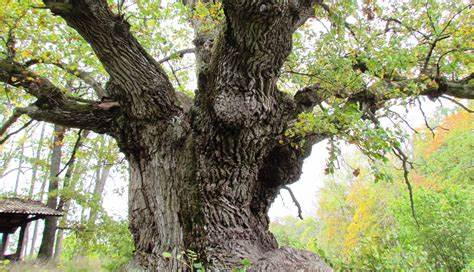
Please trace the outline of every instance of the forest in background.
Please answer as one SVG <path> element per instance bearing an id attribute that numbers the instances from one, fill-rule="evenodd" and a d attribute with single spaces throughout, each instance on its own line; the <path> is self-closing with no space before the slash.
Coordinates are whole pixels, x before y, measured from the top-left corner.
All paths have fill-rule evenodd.
<path id="1" fill-rule="evenodd" d="M 467 111 L 445 110 L 429 120 L 429 128 L 414 128 L 412 132 L 411 148 L 409 155 L 414 167 L 408 176 L 414 195 L 415 219 L 413 215 L 400 161 L 394 159 L 380 166 L 379 172 L 385 175 L 385 179 L 377 181 L 371 171 L 369 161 L 358 151 L 348 151 L 340 157 L 334 172 L 325 176 L 324 185 L 316 197 L 315 217 L 299 218 L 291 216 L 275 220 L 270 227 L 281 246 L 290 246 L 316 252 L 337 270 L 370 271 L 471 271 L 474 267 L 474 241 L 473 237 L 474 221 L 472 214 L 474 207 L 474 172 L 472 155 L 474 151 L 474 118 Z M 59 203 L 67 215 L 60 220 L 55 249 L 56 264 L 51 266 L 51 270 L 70 271 L 95 271 L 99 266 L 105 271 L 118 271 L 132 259 L 133 244 L 127 220 L 107 215 L 102 206 L 105 185 L 112 175 L 127 178 L 126 166 L 117 154 L 113 141 L 108 137 L 81 132 L 80 136 L 65 130 L 59 132 L 52 126 L 39 123 L 13 137 L 10 145 L 2 145 L 0 168 L 2 178 L 8 175 L 16 177 L 14 191 L 2 191 L 0 195 L 25 197 L 46 201 L 52 161 L 60 148 L 63 172 L 58 188 L 49 191 L 49 195 L 59 195 Z M 39 244 L 42 230 L 36 223 L 29 226 L 29 243 L 23 255 L 27 262 L 12 268 L 5 260 L 2 264 L 3 270 L 21 271 L 26 269 L 31 271 L 45 266 L 34 261 Z M 119 194 L 126 193 L 126 187 L 113 191 Z M 31 178 L 26 180 L 21 177 L 28 172 Z M 16 246 L 14 238 L 9 245 Z"/>
<path id="2" fill-rule="evenodd" d="M 293 217 L 287 217 L 272 223 L 271 228 L 280 244 L 311 250 L 323 256 L 327 262 L 339 270 L 364 271 L 472 271 L 474 267 L 474 217 L 472 213 L 474 209 L 474 167 L 473 163 L 474 145 L 474 118 L 468 112 L 456 112 L 433 121 L 434 134 L 427 128 L 414 131 L 411 155 L 415 169 L 409 173 L 409 180 L 413 186 L 415 219 L 412 214 L 407 189 L 400 164 L 393 160 L 385 169 L 392 181 L 375 181 L 373 176 L 369 174 L 369 166 L 358 153 L 350 154 L 341 168 L 332 176 L 325 179 L 325 185 L 319 193 L 316 217 L 299 220 Z"/>

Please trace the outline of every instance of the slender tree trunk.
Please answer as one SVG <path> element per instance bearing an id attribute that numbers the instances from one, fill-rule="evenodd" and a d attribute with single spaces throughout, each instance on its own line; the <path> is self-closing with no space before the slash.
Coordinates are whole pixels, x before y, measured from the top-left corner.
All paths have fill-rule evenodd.
<path id="1" fill-rule="evenodd" d="M 32 238 L 30 251 L 30 255 L 34 255 L 35 251 L 36 242 L 38 234 L 39 224 L 39 220 L 35 220 L 37 221 L 34 221 L 34 229 Z M 43 202 L 43 197 L 45 190 L 46 184 L 48 180 L 49 174 L 48 176 L 47 171 L 43 170 L 44 174 L 39 194 L 39 201 Z M 49 151 L 48 157 L 46 161 L 50 161 L 52 154 L 52 149 L 50 153 Z"/>
<path id="2" fill-rule="evenodd" d="M 103 161 L 98 169 L 98 170 L 96 174 L 96 183 L 95 183 L 93 195 L 94 199 L 94 203 L 91 208 L 89 216 L 89 223 L 90 225 L 94 225 L 96 221 L 97 218 L 98 208 L 101 207 L 103 197 L 104 189 L 104 188 L 112 166 L 111 164 L 107 164 L 106 161 Z"/>
<path id="3" fill-rule="evenodd" d="M 61 126 L 55 125 L 54 129 L 53 148 L 51 159 L 48 193 L 47 206 L 56 210 L 58 201 L 59 178 L 57 176 L 60 170 L 63 142 L 65 129 Z M 54 246 L 56 230 L 57 226 L 57 217 L 47 217 L 45 220 L 45 225 L 43 233 L 42 241 L 39 249 L 38 258 L 49 260 L 53 257 Z"/>
<path id="4" fill-rule="evenodd" d="M 9 234 L 7 232 L 3 232 L 2 235 L 2 240 L 0 248 L 0 257 L 3 257 L 7 248 L 9 240 Z"/>
<path id="5" fill-rule="evenodd" d="M 58 207 L 64 214 L 60 220 L 60 226 L 66 226 L 67 222 L 68 213 L 71 202 L 71 196 L 67 195 L 69 194 L 75 189 L 76 182 L 78 174 L 82 169 L 80 166 L 80 159 L 77 159 L 77 153 L 72 153 L 70 160 L 64 179 L 63 188 L 69 192 L 66 196 L 61 194 Z M 57 232 L 56 239 L 54 254 L 54 258 L 58 260 L 61 256 L 62 250 L 64 231 L 61 227 Z M 81 137 L 77 143 L 76 152 L 82 147 L 84 141 L 87 137 L 90 131 L 84 131 L 81 135 Z M 78 161 L 76 165 L 76 160 Z"/>
<path id="6" fill-rule="evenodd" d="M 18 192 L 22 170 L 24 158 L 24 142 L 22 142 L 20 149 L 20 158 L 18 166 L 18 169 L 15 182 L 14 193 L 15 197 L 18 193 Z"/>
<path id="7" fill-rule="evenodd" d="M 30 183 L 30 188 L 28 194 L 28 199 L 32 199 L 37 178 L 38 164 L 41 158 L 41 151 L 43 146 L 43 142 L 46 125 L 47 124 L 43 124 L 41 129 L 40 136 L 37 148 L 35 152 L 35 157 L 33 162 L 31 178 Z M 21 256 L 22 257 L 26 256 L 28 251 L 29 233 L 29 229 L 31 225 L 29 222 L 26 226 L 25 235 L 25 244 L 22 251 Z M 30 247 L 34 247 L 33 243 Z"/>
<path id="8" fill-rule="evenodd" d="M 69 207 L 70 205 L 70 199 L 65 199 L 65 197 L 61 195 L 61 198 L 59 202 L 59 208 L 63 213 L 63 215 L 60 220 L 59 225 L 64 227 L 67 223 L 67 219 Z M 64 233 L 64 231 L 62 228 L 58 228 L 56 236 L 56 240 L 54 252 L 54 257 L 57 261 L 60 258 L 62 250 L 62 245 Z M 64 188 L 73 189 L 69 184 L 72 176 L 72 173 L 75 169 L 75 164 L 73 160 L 69 165 L 64 179 Z"/>
<path id="9" fill-rule="evenodd" d="M 2 163 L 0 166 L 0 178 L 4 176 L 7 173 L 5 173 L 11 161 L 14 157 L 14 155 L 18 146 L 14 145 L 13 145 L 9 147 L 9 150 L 5 152 L 4 150 L 4 146 L 1 146 L 0 149 L 1 153 L 1 157 L 0 162 Z"/>
<path id="10" fill-rule="evenodd" d="M 30 188 L 28 193 L 28 197 L 31 199 L 33 195 L 34 191 L 34 188 L 36 184 L 37 175 L 39 162 L 41 159 L 41 151 L 43 147 L 44 134 L 45 132 L 46 124 L 43 124 L 41 129 L 40 136 L 37 148 L 35 152 L 35 157 L 33 162 L 31 178 L 30 183 Z"/>

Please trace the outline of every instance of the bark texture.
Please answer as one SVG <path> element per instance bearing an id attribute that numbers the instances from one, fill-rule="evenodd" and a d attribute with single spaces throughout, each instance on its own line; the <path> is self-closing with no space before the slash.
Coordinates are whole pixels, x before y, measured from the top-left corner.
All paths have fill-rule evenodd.
<path id="1" fill-rule="evenodd" d="M 140 150 L 140 154 L 127 152 L 132 170 L 130 197 L 131 228 L 137 249 L 137 262 L 152 270 L 175 271 L 182 266 L 177 260 L 160 258 L 161 253 L 165 251 L 176 254 L 185 249 L 192 249 L 198 253 L 202 261 L 214 271 L 227 271 L 240 266 L 243 259 L 248 259 L 253 265 L 252 271 L 292 271 L 300 269 L 308 271 L 327 271 L 331 270 L 319 258 L 308 252 L 279 248 L 275 239 L 268 229 L 269 219 L 267 215 L 268 209 L 282 186 L 296 181 L 300 174 L 303 158 L 308 155 L 306 150 L 297 150 L 278 144 L 278 140 L 286 128 L 287 123 L 294 117 L 295 104 L 291 98 L 278 91 L 276 84 L 281 66 L 291 50 L 292 34 L 300 18 L 293 11 L 290 5 L 272 4 L 257 1 L 252 3 L 224 2 L 228 22 L 215 39 L 210 60 L 203 58 L 198 70 L 199 84 L 194 105 L 190 111 L 176 117 L 156 136 L 152 137 L 151 132 L 142 133 L 140 141 L 118 141 L 123 150 Z M 153 143 L 143 148 L 135 148 L 127 146 L 126 142 Z"/>
<path id="2" fill-rule="evenodd" d="M 228 271 L 239 266 L 244 258 L 252 262 L 251 271 L 331 271 L 319 258 L 310 252 L 278 247 L 276 240 L 269 230 L 268 209 L 282 187 L 296 181 L 300 175 L 304 158 L 308 156 L 313 144 L 325 138 L 325 135 L 306 135 L 306 147 L 295 149 L 282 139 L 284 131 L 291 125 L 298 114 L 329 98 L 315 86 L 309 86 L 291 98 L 277 89 L 277 83 L 282 65 L 292 50 L 292 35 L 314 12 L 314 6 L 322 1 L 302 0 L 276 1 L 260 0 L 222 0 L 225 19 L 219 27 L 205 35 L 196 32 L 195 49 L 198 84 L 194 101 L 175 92 L 160 64 L 150 56 L 133 36 L 123 15 L 114 14 L 104 0 L 44 0 L 45 5 L 55 14 L 60 16 L 88 42 L 110 76 L 105 89 L 100 91 L 110 97 L 107 103 L 96 101 L 78 101 L 66 95 L 48 80 L 28 71 L 25 66 L 10 60 L 0 60 L 0 80 L 16 87 L 21 87 L 39 99 L 37 103 L 16 111 L 36 119 L 107 134 L 115 138 L 130 164 L 129 210 L 130 226 L 136 247 L 135 264 L 148 271 L 170 271 L 187 270 L 182 260 L 177 260 L 176 256 L 186 249 L 193 250 L 209 271 Z M 474 91 L 467 81 L 441 83 L 438 88 L 422 95 L 439 95 L 443 93 L 455 96 L 474 98 Z M 346 97 L 353 102 L 367 102 L 369 93 L 362 89 L 355 97 Z M 382 95 L 376 104 L 381 105 L 391 97 Z M 163 258 L 163 252 L 171 252 L 174 258 Z M 195 0 L 184 1 L 192 6 Z"/>

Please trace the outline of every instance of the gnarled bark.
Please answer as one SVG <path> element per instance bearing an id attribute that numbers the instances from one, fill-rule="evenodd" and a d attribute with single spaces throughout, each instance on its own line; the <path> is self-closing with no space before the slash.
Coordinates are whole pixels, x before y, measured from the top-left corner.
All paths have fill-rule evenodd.
<path id="1" fill-rule="evenodd" d="M 302 90 L 292 99 L 278 90 L 276 85 L 282 65 L 292 49 L 292 35 L 313 13 L 314 4 L 323 4 L 318 0 L 267 1 L 261 0 L 222 0 L 226 20 L 216 31 L 205 35 L 197 34 L 194 42 L 196 46 L 198 87 L 194 103 L 176 93 L 159 63 L 150 56 L 133 36 L 123 15 L 114 14 L 108 6 L 106 0 L 44 0 L 45 5 L 55 14 L 60 16 L 88 42 L 110 76 L 104 92 L 109 96 L 109 102 L 79 101 L 67 96 L 49 81 L 28 71 L 26 66 L 7 60 L 0 60 L 0 80 L 16 87 L 22 87 L 39 99 L 35 104 L 17 111 L 36 119 L 108 134 L 115 138 L 130 164 L 131 174 L 129 197 L 130 228 L 136 245 L 135 262 L 149 271 L 174 271 L 187 268 L 179 259 L 162 257 L 163 252 L 171 252 L 175 257 L 183 250 L 192 249 L 210 271 L 227 271 L 241 264 L 242 259 L 249 259 L 252 264 L 251 271 L 327 271 L 331 269 L 312 253 L 286 248 L 279 248 L 275 239 L 268 229 L 269 219 L 266 212 L 282 187 L 296 181 L 301 173 L 303 159 L 308 156 L 311 146 L 326 136 L 317 134 L 306 136 L 307 146 L 296 150 L 281 140 L 283 132 L 291 125 L 298 114 L 311 109 L 318 103 L 338 94 L 320 91 L 317 84 Z M 472 98 L 474 92 L 469 80 L 460 82 L 439 82 L 438 87 L 423 95 L 437 96 L 442 93 Z M 394 98 L 388 96 L 376 97 L 365 89 L 345 97 L 350 101 L 380 105 L 383 101 Z"/>
<path id="2" fill-rule="evenodd" d="M 216 40 L 210 61 L 199 67 L 199 85 L 195 104 L 189 112 L 177 117 L 154 137 L 149 131 L 157 128 L 144 125 L 140 139 L 119 141 L 119 145 L 127 154 L 132 169 L 130 195 L 130 210 L 131 228 L 137 249 L 137 262 L 152 270 L 163 271 L 174 271 L 182 267 L 178 260 L 161 258 L 162 251 L 170 252 L 175 256 L 185 249 L 191 249 L 199 254 L 200 258 L 212 271 L 229 271 L 234 267 L 240 267 L 242 259 L 248 259 L 253 265 L 253 271 L 306 269 L 310 271 L 327 271 L 331 269 L 312 253 L 288 249 L 279 249 L 275 239 L 268 229 L 269 219 L 267 215 L 268 209 L 282 186 L 296 181 L 300 174 L 303 158 L 308 155 L 307 150 L 297 150 L 278 144 L 278 138 L 284 131 L 289 120 L 294 118 L 295 103 L 277 89 L 276 84 L 280 68 L 291 49 L 291 37 L 299 18 L 289 6 L 256 2 L 247 4 L 224 2 L 228 22 Z M 150 146 L 135 147 L 129 143 L 150 143 Z"/>

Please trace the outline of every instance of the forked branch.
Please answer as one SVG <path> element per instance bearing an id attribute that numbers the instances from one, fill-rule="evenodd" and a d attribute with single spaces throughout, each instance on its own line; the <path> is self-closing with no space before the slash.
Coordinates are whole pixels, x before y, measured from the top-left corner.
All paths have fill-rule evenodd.
<path id="1" fill-rule="evenodd" d="M 25 114 L 36 120 L 49 122 L 69 127 L 73 127 L 92 130 L 101 133 L 111 132 L 113 128 L 113 124 L 118 113 L 115 108 L 111 109 L 101 107 L 101 102 L 80 102 L 67 96 L 64 91 L 45 78 L 41 77 L 34 73 L 26 69 L 26 67 L 18 63 L 5 60 L 0 60 L 0 81 L 4 82 L 17 88 L 21 88 L 38 99 L 35 103 L 23 108 L 17 108 L 14 114 L 5 125 L 12 123 L 16 120 L 18 115 Z"/>
<path id="2" fill-rule="evenodd" d="M 130 26 L 123 15 L 114 14 L 109 7 L 106 0 L 77 0 L 73 1 L 59 0 L 44 0 L 45 5 L 55 14 L 64 18 L 69 26 L 73 28 L 89 43 L 111 78 L 114 88 L 107 89 L 110 96 L 120 102 L 123 107 L 127 108 L 127 114 L 136 119 L 170 119 L 180 111 L 177 105 L 175 92 L 166 74 L 162 68 L 145 50 L 130 32 Z"/>

